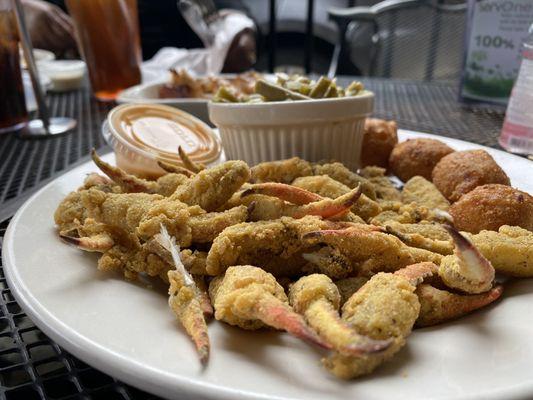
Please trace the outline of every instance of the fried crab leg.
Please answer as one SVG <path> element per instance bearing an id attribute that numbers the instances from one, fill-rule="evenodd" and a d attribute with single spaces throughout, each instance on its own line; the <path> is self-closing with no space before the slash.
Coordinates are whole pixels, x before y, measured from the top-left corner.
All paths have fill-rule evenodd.
<path id="1" fill-rule="evenodd" d="M 519 278 L 533 277 L 533 232 L 527 230 L 519 227 L 504 225 L 499 228 L 498 232 L 485 230 L 474 235 L 466 233 L 465 234 L 479 250 L 491 263 L 498 273 Z"/>
<path id="2" fill-rule="evenodd" d="M 79 249 L 90 252 L 105 252 L 110 249 L 115 245 L 115 241 L 113 239 L 109 234 L 104 232 L 97 234 L 90 237 L 78 237 L 69 235 L 62 233 L 59 234 L 60 238 L 66 242 L 74 245 L 78 247 Z"/>
<path id="3" fill-rule="evenodd" d="M 349 192 L 350 188 L 343 184 L 326 175 L 317 175 L 313 176 L 303 177 L 298 178 L 291 183 L 291 185 L 301 188 L 321 196 L 334 199 Z M 363 220 L 367 221 L 381 212 L 381 208 L 377 202 L 369 198 L 363 193 L 356 204 L 351 209 L 354 214 L 360 216 Z"/>
<path id="4" fill-rule="evenodd" d="M 241 194 L 241 198 L 255 194 L 267 195 L 276 197 L 286 201 L 293 202 L 297 206 L 286 206 L 279 210 L 280 216 L 288 216 L 297 219 L 307 215 L 315 215 L 327 219 L 341 216 L 349 212 L 350 208 L 355 204 L 361 195 L 361 187 L 359 186 L 348 193 L 335 199 L 324 198 L 313 193 L 290 185 L 275 183 L 266 183 L 252 186 Z"/>
<path id="5" fill-rule="evenodd" d="M 92 149 L 91 153 L 91 157 L 96 166 L 113 181 L 121 187 L 126 193 L 149 193 L 153 194 L 157 193 L 157 183 L 152 181 L 148 181 L 144 179 L 137 178 L 136 176 L 129 174 L 117 167 L 115 167 L 104 161 L 97 154 L 95 149 Z"/>
<path id="6" fill-rule="evenodd" d="M 404 224 L 392 220 L 385 223 L 384 226 L 387 232 L 397 237 L 409 246 L 425 249 L 434 252 L 444 255 L 449 255 L 453 254 L 454 244 L 446 230 L 441 224 Z"/>
<path id="7" fill-rule="evenodd" d="M 327 175 L 335 180 L 344 184 L 350 189 L 353 189 L 360 185 L 364 194 L 373 200 L 376 198 L 376 193 L 372 184 L 369 180 L 351 171 L 340 163 L 312 164 L 297 157 L 278 161 L 265 162 L 252 167 L 252 182 L 258 183 L 269 182 L 278 182 L 287 184 L 291 184 L 297 178 L 316 175 Z"/>
<path id="8" fill-rule="evenodd" d="M 350 261 L 359 275 L 370 275 L 382 271 L 395 271 L 408 265 L 423 261 L 428 261 L 440 263 L 442 256 L 425 250 L 408 247 L 395 237 L 384 233 L 382 228 L 377 226 L 360 224 L 354 224 L 346 229 L 328 229 L 306 233 L 302 239 L 310 244 L 323 244 L 335 249 Z"/>
<path id="9" fill-rule="evenodd" d="M 306 324 L 302 316 L 293 311 L 289 305 L 283 288 L 272 275 L 261 269 L 253 266 L 247 265 L 243 266 L 233 266 L 227 269 L 225 274 L 216 278 L 211 282 L 209 290 L 215 311 L 215 319 L 250 330 L 258 329 L 266 325 L 277 329 L 284 330 L 296 337 L 324 348 L 330 348 Z"/>
<path id="10" fill-rule="evenodd" d="M 273 273 L 276 277 L 287 276 L 293 276 L 301 274 L 301 268 L 306 262 L 301 256 L 302 252 L 310 246 L 300 239 L 307 232 L 330 228 L 343 223 L 325 221 L 313 216 L 307 216 L 301 219 L 295 219 L 287 217 L 269 221 L 247 222 L 231 226 L 222 231 L 214 240 L 207 256 L 206 267 L 208 273 L 215 276 L 223 273 L 230 266 L 256 263 L 269 272 Z"/>
<path id="11" fill-rule="evenodd" d="M 166 248 L 171 254 L 175 269 L 168 271 L 168 277 L 170 285 L 169 290 L 169 305 L 195 344 L 201 363 L 205 365 L 209 357 L 210 343 L 205 318 L 205 314 L 213 310 L 206 309 L 205 296 L 200 290 L 192 277 L 185 268 L 181 262 L 179 255 L 179 248 L 176 244 L 175 239 L 170 237 L 164 226 L 161 224 L 161 238 Z"/>
<path id="12" fill-rule="evenodd" d="M 170 198 L 173 200 L 178 200 L 189 205 L 197 205 L 207 212 L 215 211 L 225 204 L 231 197 L 250 177 L 250 170 L 246 163 L 242 161 L 229 161 L 212 168 L 202 170 L 177 188 Z"/>
<path id="13" fill-rule="evenodd" d="M 360 334 L 379 341 L 388 340 L 392 342 L 388 348 L 383 351 L 354 357 L 337 352 L 322 361 L 324 366 L 337 377 L 348 379 L 371 373 L 380 365 L 392 357 L 405 345 L 407 337 L 411 332 L 420 310 L 420 303 L 415 292 L 417 284 L 436 270 L 436 266 L 431 263 L 419 263 L 393 273 L 379 273 L 375 275 L 347 300 L 343 307 L 342 319 Z"/>
<path id="14" fill-rule="evenodd" d="M 474 294 L 486 292 L 491 289 L 495 275 L 495 270 L 491 264 L 468 239 L 461 234 L 454 228 L 447 225 L 443 225 L 453 240 L 455 247 L 453 255 L 445 256 L 442 260 L 439 269 L 439 275 L 442 280 L 448 287 L 460 290 L 467 293 Z"/>
<path id="15" fill-rule="evenodd" d="M 318 334 L 325 342 L 330 344 L 332 348 L 342 354 L 356 356 L 378 352 L 385 350 L 393 342 L 389 340 L 374 340 L 359 334 L 348 325 L 342 321 L 338 313 L 340 302 L 340 295 L 338 289 L 328 276 L 321 274 L 312 274 L 301 278 L 290 286 L 289 297 L 290 303 L 295 311 L 303 315 L 306 321 Z"/>
<path id="16" fill-rule="evenodd" d="M 416 322 L 416 326 L 421 327 L 436 325 L 465 315 L 483 307 L 497 300 L 501 295 L 503 291 L 503 287 L 499 285 L 484 293 L 472 295 L 463 295 L 436 288 L 428 284 L 422 284 L 418 286 L 416 293 L 419 299 L 421 305 L 420 314 Z"/>
<path id="17" fill-rule="evenodd" d="M 125 193 L 137 193 L 160 194 L 166 196 L 171 195 L 176 189 L 178 187 L 187 181 L 187 176 L 182 174 L 168 174 L 161 177 L 156 181 L 151 181 L 139 178 L 105 162 L 99 157 L 94 149 L 91 152 L 91 156 L 94 162 L 102 172 L 108 176 L 111 180 L 121 187 Z"/>
<path id="18" fill-rule="evenodd" d="M 194 162 L 191 159 L 183 149 L 180 145 L 178 148 L 178 152 L 181 159 L 186 169 L 194 173 L 197 173 L 207 168 L 204 164 Z"/>
<path id="19" fill-rule="evenodd" d="M 276 197 L 282 200 L 298 205 L 302 205 L 323 200 L 324 197 L 301 188 L 287 184 L 275 182 L 264 182 L 266 183 L 253 184 L 240 195 L 243 197 L 254 194 L 258 194 Z"/>
<path id="20" fill-rule="evenodd" d="M 187 169 L 178 165 L 171 164 L 163 161 L 158 160 L 157 163 L 160 168 L 169 173 L 181 174 L 187 176 L 187 177 L 191 177 L 195 174 L 194 173 Z"/>

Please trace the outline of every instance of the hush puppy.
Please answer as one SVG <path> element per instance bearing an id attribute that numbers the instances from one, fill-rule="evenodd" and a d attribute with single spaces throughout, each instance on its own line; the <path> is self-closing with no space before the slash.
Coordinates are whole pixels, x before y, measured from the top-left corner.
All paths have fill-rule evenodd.
<path id="1" fill-rule="evenodd" d="M 486 184 L 488 185 L 479 186 L 463 196 L 456 202 L 451 207 L 449 211 L 453 218 L 457 229 L 473 233 L 477 233 L 483 230 L 488 230 L 497 231 L 502 225 L 519 226 L 528 230 L 533 231 L 533 197 L 529 194 L 505 185 L 497 184 Z"/>
<path id="2" fill-rule="evenodd" d="M 362 167 L 371 166 L 377 166 L 385 168 L 388 168 L 388 162 L 390 154 L 394 147 L 398 143 L 397 130 L 397 125 L 395 121 L 386 121 L 381 119 L 367 118 L 365 122 L 362 148 L 361 161 Z"/>
<path id="3" fill-rule="evenodd" d="M 479 186 L 492 183 L 506 185 L 510 185 L 510 180 L 506 174 L 485 150 L 470 150 L 468 151 L 460 151 L 452 153 L 442 158 L 435 167 L 432 173 L 432 181 L 446 198 L 452 203 L 458 200 L 462 195 L 467 193 Z"/>
<path id="4" fill-rule="evenodd" d="M 419 139 L 410 139 L 395 146 L 391 153 L 389 160 L 389 167 L 393 173 L 405 182 L 414 176 L 421 176 L 431 181 L 432 170 L 441 158 L 455 151 L 445 144 L 435 139 L 421 138 Z"/>

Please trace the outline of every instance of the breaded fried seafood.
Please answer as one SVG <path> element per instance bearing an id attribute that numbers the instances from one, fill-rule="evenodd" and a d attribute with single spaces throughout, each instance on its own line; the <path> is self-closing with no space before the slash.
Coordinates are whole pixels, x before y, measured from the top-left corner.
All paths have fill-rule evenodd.
<path id="1" fill-rule="evenodd" d="M 205 365 L 214 349 L 210 345 L 208 318 L 214 316 L 213 324 L 227 324 L 250 331 L 275 328 L 281 336 L 289 334 L 320 348 L 323 367 L 337 378 L 350 379 L 369 374 L 403 350 L 414 327 L 437 326 L 478 310 L 500 299 L 504 287 L 496 282 L 496 274 L 519 278 L 533 277 L 533 197 L 503 184 L 485 184 L 492 180 L 509 182 L 505 174 L 485 151 L 455 152 L 443 143 L 430 139 L 411 140 L 396 146 L 390 156 L 392 170 L 405 182 L 404 186 L 386 170 L 386 160 L 395 140 L 395 123 L 371 119 L 367 121 L 368 148 L 374 148 L 367 158 L 369 165 L 356 172 L 333 160 L 314 163 L 298 158 L 261 163 L 250 168 L 244 161 L 232 160 L 210 167 L 195 163 L 180 149 L 182 165 L 159 164 L 168 173 L 155 180 L 141 179 L 103 161 L 94 151 L 92 160 L 104 175 L 90 173 L 78 189 L 68 194 L 57 207 L 54 217 L 59 237 L 81 250 L 96 253 L 99 271 L 122 274 L 127 280 L 151 283 L 155 279 L 168 290 L 168 305 L 196 349 L 200 362 Z M 267 351 L 283 351 L 281 341 Z"/>

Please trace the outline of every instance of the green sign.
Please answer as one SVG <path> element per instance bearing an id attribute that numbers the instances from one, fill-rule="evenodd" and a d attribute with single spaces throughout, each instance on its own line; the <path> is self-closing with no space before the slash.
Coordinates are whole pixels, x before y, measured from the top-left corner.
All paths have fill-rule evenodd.
<path id="1" fill-rule="evenodd" d="M 533 0 L 470 0 L 467 33 L 467 45 L 461 90 L 461 96 L 466 99 L 506 104 L 510 94 L 520 66 L 522 44 L 527 37 L 528 28 L 533 21 Z"/>

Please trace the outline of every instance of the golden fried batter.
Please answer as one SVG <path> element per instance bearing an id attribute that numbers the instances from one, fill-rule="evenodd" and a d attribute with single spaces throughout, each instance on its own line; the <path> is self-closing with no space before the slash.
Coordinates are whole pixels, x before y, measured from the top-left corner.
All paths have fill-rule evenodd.
<path id="1" fill-rule="evenodd" d="M 454 246 L 449 236 L 444 228 L 438 224 L 423 223 L 415 224 L 403 224 L 393 220 L 389 220 L 383 225 L 387 231 L 397 237 L 403 242 L 409 246 L 423 249 L 444 255 L 449 255 L 453 253 Z"/>
<path id="2" fill-rule="evenodd" d="M 242 161 L 229 161 L 215 167 L 202 171 L 179 186 L 170 199 L 174 200 L 178 200 L 189 205 L 198 205 L 203 209 L 208 212 L 216 210 L 227 202 L 231 197 L 250 177 L 250 171 L 246 163 Z"/>
<path id="3" fill-rule="evenodd" d="M 476 235 L 466 234 L 476 247 L 491 263 L 498 273 L 515 277 L 533 277 L 533 232 L 524 229 L 519 227 L 508 226 L 504 225 L 499 228 L 498 232 L 492 231 L 482 231 Z"/>
<path id="4" fill-rule="evenodd" d="M 397 130 L 397 125 L 395 121 L 387 121 L 379 119 L 368 118 L 365 120 L 364 133 L 361 154 L 361 164 L 363 167 L 372 165 L 381 167 L 388 168 L 388 162 L 390 154 L 394 147 L 398 143 Z"/>
<path id="5" fill-rule="evenodd" d="M 291 276 L 298 273 L 305 262 L 300 253 L 306 248 L 305 243 L 300 240 L 301 236 L 307 232 L 323 229 L 332 225 L 315 217 L 309 216 L 298 220 L 288 217 L 284 217 L 278 220 L 243 223 L 226 228 L 213 242 L 207 258 L 207 272 L 212 275 L 218 275 L 222 273 L 229 267 L 235 265 L 245 265 L 253 261 L 258 265 L 277 276 Z"/>
<path id="6" fill-rule="evenodd" d="M 427 284 L 422 284 L 417 287 L 416 293 L 421 304 L 420 313 L 416 322 L 416 326 L 420 327 L 436 325 L 454 319 L 459 318 L 473 311 L 483 307 L 491 303 L 499 298 L 503 290 L 502 286 L 498 286 L 482 294 L 470 295 L 464 295 L 448 292 L 448 291 L 436 288 Z"/>
<path id="7" fill-rule="evenodd" d="M 494 183 L 506 185 L 510 185 L 510 181 L 508 177 L 489 154 L 484 150 L 469 150 L 456 152 L 449 154 L 441 159 L 435 167 L 432 173 L 432 181 L 443 195 L 452 203 L 458 200 L 463 195 L 471 191 L 478 186 Z"/>
<path id="8" fill-rule="evenodd" d="M 234 266 L 227 269 L 224 275 L 216 278 L 211 282 L 209 291 L 215 310 L 215 318 L 229 324 L 252 330 L 267 326 L 285 330 L 295 336 L 324 347 L 327 347 L 314 332 L 308 328 L 302 317 L 294 312 L 288 304 L 288 300 L 283 288 L 272 275 L 257 267 L 245 265 L 243 266 Z"/>
<path id="9" fill-rule="evenodd" d="M 61 201 L 54 214 L 54 220 L 60 233 L 67 232 L 71 230 L 76 229 L 80 222 L 80 221 L 84 221 L 87 216 L 87 212 L 81 201 L 81 191 L 75 191 L 70 193 Z"/>
<path id="10" fill-rule="evenodd" d="M 265 162 L 257 165 L 251 168 L 251 180 L 256 183 L 267 182 L 277 182 L 289 184 L 295 179 L 299 177 L 313 175 L 312 167 L 310 163 L 297 157 L 294 157 L 286 160 Z"/>
<path id="11" fill-rule="evenodd" d="M 374 276 L 345 303 L 342 309 L 342 318 L 355 329 L 358 333 L 377 340 L 393 339 L 392 345 L 385 351 L 369 355 L 356 357 L 343 355 L 338 352 L 323 360 L 325 367 L 338 377 L 348 379 L 371 373 L 377 367 L 397 353 L 406 342 L 406 338 L 411 332 L 420 310 L 420 304 L 415 292 L 416 287 L 404 277 L 388 273 L 379 273 Z"/>
<path id="12" fill-rule="evenodd" d="M 453 218 L 455 226 L 460 230 L 473 233 L 477 233 L 482 230 L 496 230 L 503 225 L 518 226 L 533 231 L 533 197 L 527 193 L 513 188 L 509 186 L 498 184 L 487 184 L 476 188 L 464 195 L 451 206 L 450 213 Z"/>
<path id="13" fill-rule="evenodd" d="M 361 185 L 362 191 L 369 199 L 376 200 L 376 192 L 374 186 L 369 180 L 358 174 L 349 170 L 349 169 L 339 162 L 334 163 L 316 164 L 313 167 L 313 175 L 327 175 L 333 179 L 347 186 L 348 188 L 353 189 L 360 185 Z"/>
<path id="14" fill-rule="evenodd" d="M 340 304 L 340 295 L 337 288 L 330 278 L 322 274 L 312 274 L 301 278 L 290 287 L 289 297 L 290 303 L 295 311 L 303 315 L 306 321 L 318 334 L 324 341 L 341 354 L 358 356 L 378 352 L 387 348 L 392 343 L 388 341 L 377 341 L 359 334 L 347 324 L 341 320 L 338 312 Z"/>
<path id="15" fill-rule="evenodd" d="M 414 176 L 405 183 L 402 192 L 402 201 L 408 204 L 413 202 L 430 209 L 439 209 L 445 211 L 449 210 L 450 204 L 448 201 L 437 188 L 433 183 L 420 176 Z"/>
<path id="16" fill-rule="evenodd" d="M 400 202 L 381 202 L 380 205 L 383 211 L 375 217 L 370 220 L 370 224 L 384 226 L 390 221 L 396 221 L 405 224 L 410 224 L 424 222 L 447 222 L 447 216 L 436 210 L 430 210 L 427 208 L 416 203 L 405 204 Z"/>
<path id="17" fill-rule="evenodd" d="M 389 160 L 389 166 L 393 173 L 405 182 L 413 177 L 419 175 L 431 181 L 432 171 L 436 164 L 445 156 L 453 152 L 454 150 L 442 142 L 434 139 L 423 138 L 417 139 L 410 139 L 395 146 L 391 153 Z"/>
<path id="18" fill-rule="evenodd" d="M 248 216 L 248 210 L 246 206 L 240 206 L 221 212 L 202 213 L 198 215 L 191 217 L 188 223 L 191 229 L 192 242 L 196 243 L 206 243 L 211 242 L 227 227 L 243 222 L 245 222 Z"/>
<path id="19" fill-rule="evenodd" d="M 423 261 L 430 261 L 440 263 L 442 256 L 422 249 L 412 248 L 405 245 L 396 237 L 371 228 L 367 225 L 354 224 L 350 228 L 338 230 L 323 230 L 304 234 L 304 240 L 311 244 L 325 244 L 337 250 L 355 266 L 356 273 L 365 276 L 382 271 L 395 271 L 408 265 Z"/>
<path id="20" fill-rule="evenodd" d="M 341 306 L 370 279 L 366 277 L 349 277 L 351 278 L 346 278 L 335 281 L 335 285 L 336 285 L 339 291 L 341 298 Z"/>
<path id="21" fill-rule="evenodd" d="M 314 176 L 302 177 L 295 179 L 291 184 L 295 186 L 317 194 L 323 197 L 326 197 L 334 199 L 343 195 L 350 191 L 349 187 L 335 180 L 327 175 L 316 175 Z M 355 205 L 353 205 L 351 209 L 354 214 L 360 216 L 363 220 L 367 221 L 381 212 L 381 208 L 378 203 L 368 197 L 364 194 L 362 194 Z"/>
<path id="22" fill-rule="evenodd" d="M 372 166 L 367 166 L 360 171 L 361 175 L 368 179 L 374 187 L 375 192 L 377 200 L 392 201 L 401 201 L 401 194 L 399 190 L 395 188 L 391 181 L 386 175 L 386 170 L 383 168 Z"/>

